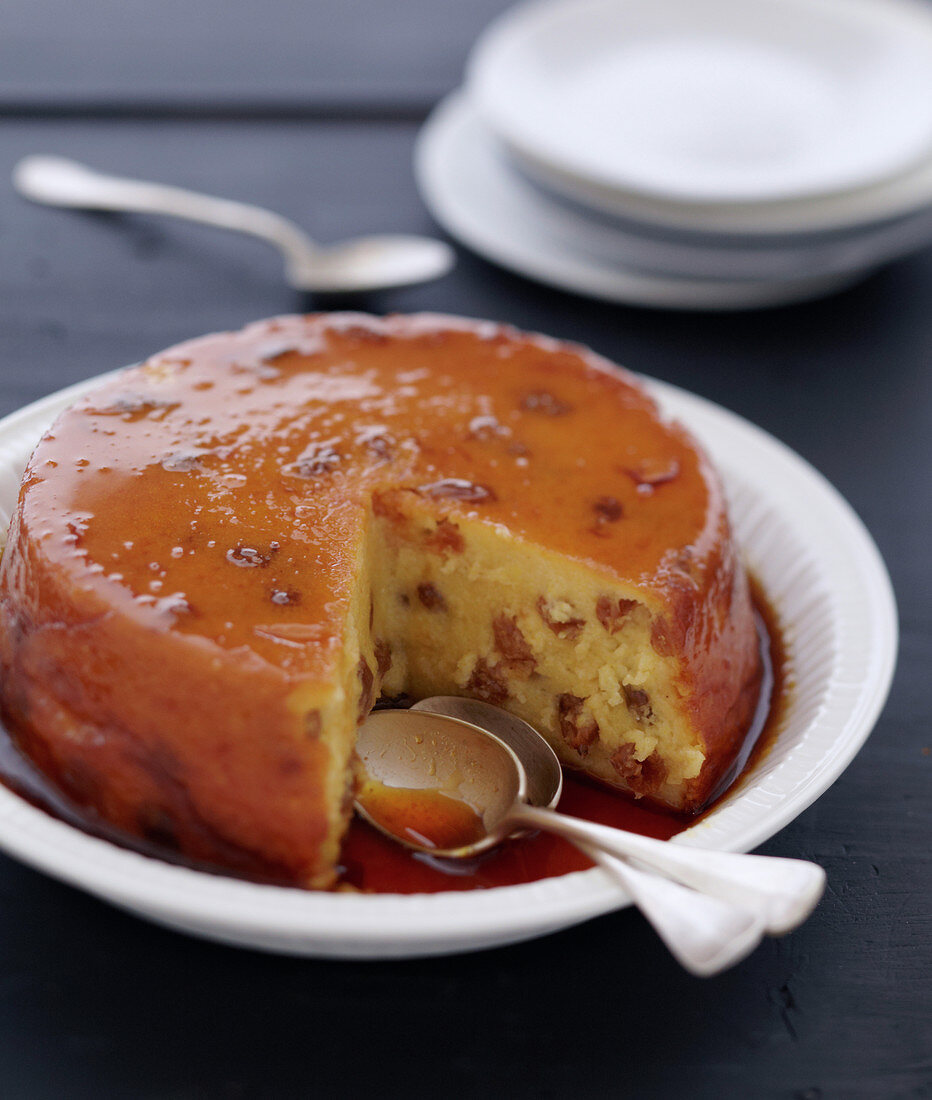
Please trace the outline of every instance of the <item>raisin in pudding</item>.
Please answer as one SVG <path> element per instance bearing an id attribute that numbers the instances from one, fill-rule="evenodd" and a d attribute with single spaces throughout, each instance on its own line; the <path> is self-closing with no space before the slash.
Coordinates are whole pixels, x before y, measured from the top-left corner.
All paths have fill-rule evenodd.
<path id="1" fill-rule="evenodd" d="M 234 870 L 323 888 L 332 882 L 352 801 L 354 730 L 380 696 L 463 694 L 504 706 L 542 730 L 567 766 L 679 812 L 700 809 L 739 750 L 757 701 L 761 666 L 747 580 L 735 552 L 719 480 L 685 430 L 666 423 L 634 378 L 582 348 L 488 324 L 434 316 L 385 318 L 339 314 L 277 319 L 178 346 L 111 380 L 63 414 L 38 445 L 26 472 L 0 575 L 0 653 L 3 711 L 20 747 L 58 787 L 110 825 Z"/>

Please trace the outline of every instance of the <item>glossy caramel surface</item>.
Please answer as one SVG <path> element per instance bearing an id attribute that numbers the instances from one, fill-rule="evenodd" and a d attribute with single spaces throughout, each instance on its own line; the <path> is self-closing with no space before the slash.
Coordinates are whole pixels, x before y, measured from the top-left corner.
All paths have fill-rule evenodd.
<path id="1" fill-rule="evenodd" d="M 326 678 L 340 646 L 361 521 L 374 496 L 388 489 L 410 489 L 451 516 L 468 514 L 669 598 L 694 581 L 685 574 L 719 552 L 725 521 L 718 485 L 685 432 L 662 425 L 651 400 L 625 375 L 586 351 L 494 326 L 427 317 L 375 319 L 352 314 L 325 318 L 282 318 L 179 346 L 116 378 L 64 415 L 40 444 L 28 469 L 22 500 L 23 520 L 46 559 L 75 577 L 90 607 L 98 601 L 156 629 L 195 634 L 229 650 L 243 647 L 288 675 Z M 688 568 L 669 548 L 690 548 Z"/>

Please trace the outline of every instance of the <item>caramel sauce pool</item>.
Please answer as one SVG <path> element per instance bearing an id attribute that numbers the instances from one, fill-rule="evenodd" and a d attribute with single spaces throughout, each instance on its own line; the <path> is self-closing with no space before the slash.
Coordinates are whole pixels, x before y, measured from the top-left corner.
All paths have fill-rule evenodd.
<path id="1" fill-rule="evenodd" d="M 593 867 L 593 863 L 566 840 L 541 832 L 509 840 L 480 856 L 461 860 L 445 859 L 404 848 L 356 816 L 352 819 L 342 847 L 339 886 L 368 892 L 406 894 L 472 890 L 527 883 Z M 781 728 L 792 689 L 778 619 L 758 584 L 752 582 L 764 668 L 764 677 L 757 712 L 735 764 L 716 799 L 699 816 L 689 817 L 653 808 L 571 772 L 565 772 L 563 792 L 558 808 L 563 813 L 655 838 L 668 839 L 696 823 L 741 786 L 772 747 Z M 20 797 L 69 824 L 118 845 L 155 858 L 228 877 L 240 877 L 229 871 L 179 857 L 177 853 L 119 832 L 63 796 L 15 746 L 6 730 L 0 725 L 0 781 Z M 407 823 L 433 839 L 437 847 L 451 821 L 463 824 L 461 812 L 429 798 L 420 798 Z M 408 791 L 386 799 L 386 812 L 397 814 Z M 262 881 L 291 885 L 270 875 Z M 469 806 L 459 804 L 467 809 L 482 830 L 481 822 Z"/>
<path id="2" fill-rule="evenodd" d="M 432 849 L 447 850 L 470 846 L 487 834 L 482 819 L 468 803 L 438 790 L 391 787 L 371 778 L 366 778 L 358 792 L 357 798 L 373 821 L 392 835 Z"/>

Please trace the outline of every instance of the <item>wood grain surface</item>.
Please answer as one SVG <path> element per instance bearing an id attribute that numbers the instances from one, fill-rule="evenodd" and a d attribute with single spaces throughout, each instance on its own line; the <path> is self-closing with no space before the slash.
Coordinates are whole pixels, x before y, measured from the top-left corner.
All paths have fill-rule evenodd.
<path id="1" fill-rule="evenodd" d="M 778 1098 L 814 1100 L 932 1096 L 932 809 L 932 585 L 929 580 L 932 493 L 932 251 L 893 266 L 846 293 L 811 305 L 750 314 L 702 316 L 612 307 L 539 287 L 461 251 L 457 271 L 435 284 L 354 302 L 375 311 L 427 309 L 494 318 L 587 343 L 621 363 L 704 395 L 748 417 L 803 454 L 841 490 L 869 526 L 890 568 L 901 609 L 901 655 L 891 698 L 867 746 L 833 788 L 762 851 L 817 860 L 828 871 L 829 893 L 807 925 L 718 978 L 702 981 L 681 973 L 635 911 L 626 911 L 541 940 L 476 955 L 401 963 L 353 963 L 287 959 L 207 944 L 147 924 L 0 856 L 0 1093 L 6 1097 L 563 1097 Z M 242 0 L 149 3 L 92 0 L 82 5 L 8 0 L 0 17 L 0 182 L 19 156 L 40 151 L 72 155 L 103 168 L 182 184 L 274 207 L 326 240 L 379 229 L 436 232 L 417 195 L 409 163 L 418 120 L 435 97 L 458 82 L 469 43 L 502 0 L 249 4 Z M 63 386 L 138 359 L 179 339 L 277 313 L 316 307 L 283 286 L 278 258 L 261 244 L 219 232 L 146 218 L 76 214 L 29 206 L 0 183 L 0 414 Z"/>
<path id="2" fill-rule="evenodd" d="M 264 4 L 233 0 L 81 0 L 5 0 L 0 17 L 0 102 L 8 111 L 121 114 L 144 108 L 184 114 L 227 113 L 351 114 L 366 111 L 385 117 L 398 113 L 423 113 L 437 97 L 458 84 L 468 49 L 484 25 L 509 6 L 506 0 L 316 0 L 277 0 Z"/>

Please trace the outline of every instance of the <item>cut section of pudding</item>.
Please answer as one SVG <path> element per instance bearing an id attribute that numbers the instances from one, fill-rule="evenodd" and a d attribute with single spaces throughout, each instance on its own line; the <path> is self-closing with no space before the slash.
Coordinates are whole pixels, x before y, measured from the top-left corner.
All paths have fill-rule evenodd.
<path id="1" fill-rule="evenodd" d="M 278 319 L 178 346 L 111 380 L 60 417 L 30 459 L 0 572 L 0 657 L 3 711 L 21 747 L 69 796 L 110 825 L 240 873 L 322 888 L 333 881 L 352 797 L 354 730 L 380 696 L 464 694 L 508 708 L 544 732 L 566 765 L 677 811 L 699 810 L 736 757 L 757 703 L 761 664 L 747 580 L 735 552 L 719 481 L 698 446 L 681 427 L 663 423 L 653 402 L 631 376 L 582 348 L 484 323 L 433 316 L 377 318 L 338 314 Z"/>

